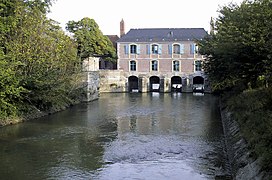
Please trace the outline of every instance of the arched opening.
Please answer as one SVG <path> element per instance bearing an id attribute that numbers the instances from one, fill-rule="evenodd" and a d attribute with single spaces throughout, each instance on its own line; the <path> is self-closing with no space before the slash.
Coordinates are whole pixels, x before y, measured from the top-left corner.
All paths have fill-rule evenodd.
<path id="1" fill-rule="evenodd" d="M 181 92 L 182 90 L 182 78 L 178 76 L 173 76 L 171 79 L 171 91 L 174 92 Z"/>
<path id="2" fill-rule="evenodd" d="M 129 92 L 138 92 L 138 87 L 139 89 L 138 84 L 138 77 L 134 76 L 130 76 L 128 79 L 128 88 Z"/>
<path id="3" fill-rule="evenodd" d="M 153 92 L 159 92 L 160 90 L 160 78 L 156 76 L 153 76 L 149 78 L 150 86 L 150 91 Z"/>
<path id="4" fill-rule="evenodd" d="M 193 84 L 204 84 L 204 78 L 200 76 L 197 76 L 193 78 Z"/>
<path id="5" fill-rule="evenodd" d="M 196 92 L 204 92 L 204 78 L 200 76 L 197 76 L 193 78 L 193 91 Z"/>

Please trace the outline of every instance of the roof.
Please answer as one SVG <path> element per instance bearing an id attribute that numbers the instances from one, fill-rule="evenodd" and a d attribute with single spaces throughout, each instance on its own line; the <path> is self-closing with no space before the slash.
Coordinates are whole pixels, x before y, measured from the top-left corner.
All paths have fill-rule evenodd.
<path id="1" fill-rule="evenodd" d="M 117 42 L 116 44 L 117 40 L 119 40 L 119 37 L 116 35 L 106 35 L 110 40 L 115 48 L 117 48 Z"/>
<path id="2" fill-rule="evenodd" d="M 152 41 L 152 42 L 173 41 L 191 41 L 204 38 L 207 34 L 207 32 L 203 29 L 205 28 L 146 28 L 144 29 L 130 29 L 130 31 L 119 39 L 117 42 L 148 42 Z"/>
<path id="3" fill-rule="evenodd" d="M 106 35 L 110 40 L 113 44 L 115 42 L 119 39 L 118 35 Z"/>

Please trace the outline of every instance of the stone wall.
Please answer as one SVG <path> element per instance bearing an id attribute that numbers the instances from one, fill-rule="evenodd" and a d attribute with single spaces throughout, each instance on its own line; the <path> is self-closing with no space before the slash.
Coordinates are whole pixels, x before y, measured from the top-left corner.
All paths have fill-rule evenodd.
<path id="1" fill-rule="evenodd" d="M 127 81 L 124 72 L 119 70 L 101 70 L 99 71 L 100 77 L 100 86 L 99 91 L 102 92 L 126 92 L 128 91 L 127 87 L 128 87 Z"/>
<path id="2" fill-rule="evenodd" d="M 264 171 L 262 171 L 261 164 L 261 160 L 260 158 L 256 159 L 252 159 L 251 152 L 246 141 L 241 134 L 239 126 L 237 122 L 232 117 L 230 112 L 228 112 L 227 108 L 222 108 L 222 104 L 221 106 L 221 115 L 223 127 L 224 129 L 226 149 L 229 162 L 231 168 L 232 176 L 234 180 L 269 180 L 270 176 Z"/>
<path id="3" fill-rule="evenodd" d="M 99 95 L 100 79 L 99 75 L 99 71 L 91 71 L 87 72 L 84 72 L 85 79 L 83 83 L 85 87 L 86 91 L 86 98 L 82 101 L 92 101 L 98 99 Z"/>
<path id="4" fill-rule="evenodd" d="M 160 78 L 160 92 L 171 92 L 171 79 L 173 76 L 177 76 L 182 77 L 182 92 L 192 92 L 193 83 L 193 79 L 195 76 L 199 76 L 204 77 L 205 81 L 205 92 L 210 92 L 211 90 L 208 83 L 207 79 L 203 73 L 204 72 L 199 72 L 192 74 L 188 74 L 184 73 L 182 74 L 178 73 L 176 74 L 172 72 L 165 73 L 159 72 L 152 72 L 148 73 L 140 72 L 125 72 L 122 70 L 101 70 L 99 71 L 100 77 L 100 88 L 99 90 L 101 93 L 106 92 L 128 92 L 129 90 L 129 85 L 128 78 L 131 76 L 135 76 L 139 79 L 138 83 L 139 87 L 139 92 L 149 92 L 150 88 L 150 84 L 149 79 L 152 76 L 156 76 Z"/>

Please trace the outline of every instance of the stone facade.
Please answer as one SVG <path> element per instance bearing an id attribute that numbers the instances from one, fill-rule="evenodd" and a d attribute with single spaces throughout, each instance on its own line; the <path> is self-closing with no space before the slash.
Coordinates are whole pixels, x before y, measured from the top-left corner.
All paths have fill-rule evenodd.
<path id="1" fill-rule="evenodd" d="M 122 70 L 100 70 L 99 73 L 100 81 L 100 85 L 99 92 L 130 92 L 129 85 L 129 79 L 132 75 L 132 74 L 128 72 L 126 72 Z M 138 77 L 138 91 L 141 92 L 150 92 L 150 77 L 154 76 L 158 76 L 160 79 L 160 83 L 161 87 L 160 92 L 170 92 L 172 91 L 172 87 L 171 82 L 172 74 L 169 74 L 169 76 L 161 76 L 159 73 L 157 74 L 154 73 L 148 74 L 133 73 L 133 77 L 134 76 Z M 192 75 L 188 75 L 188 77 L 183 78 L 182 81 L 182 92 L 192 92 L 193 84 L 193 80 L 194 76 Z M 201 73 L 196 73 L 193 75 L 198 76 L 205 76 L 202 71 Z M 208 92 L 209 87 L 205 85 L 205 92 Z M 206 83 L 209 80 L 205 79 Z"/>
<path id="2" fill-rule="evenodd" d="M 207 34 L 203 29 L 195 28 L 197 29 L 174 29 L 164 28 L 162 29 L 134 29 L 123 35 L 117 42 L 117 53 L 118 57 L 117 64 L 117 70 L 107 70 L 99 68 L 99 58 L 92 57 L 86 59 L 83 63 L 83 70 L 90 72 L 98 72 L 98 76 L 92 76 L 89 72 L 88 79 L 88 92 L 94 92 L 99 89 L 99 92 L 148 92 L 152 91 L 165 92 L 179 91 L 180 92 L 191 92 L 196 89 L 196 85 L 201 85 L 201 91 L 210 92 L 209 82 L 201 67 L 204 58 L 198 52 L 195 40 L 202 38 Z M 99 85 L 92 86 L 92 83 L 97 83 L 99 80 Z M 94 77 L 94 82 L 91 81 Z"/>
<path id="3" fill-rule="evenodd" d="M 207 33 L 202 29 L 171 29 L 164 28 L 160 29 L 133 29 L 117 41 L 118 65 L 118 70 L 122 71 L 123 76 L 126 82 L 122 83 L 127 85 L 124 89 L 128 92 L 133 90 L 134 88 L 138 91 L 145 92 L 153 91 L 154 84 L 159 86 L 158 92 L 169 92 L 173 91 L 173 87 L 182 87 L 180 91 L 185 92 L 192 92 L 194 84 L 202 84 L 205 92 L 210 92 L 208 80 L 201 67 L 204 59 L 197 51 L 196 38 L 203 38 Z M 130 79 L 136 79 L 132 83 Z M 159 79 L 152 81 L 152 78 Z M 195 81 L 196 79 L 200 79 L 200 81 Z"/>

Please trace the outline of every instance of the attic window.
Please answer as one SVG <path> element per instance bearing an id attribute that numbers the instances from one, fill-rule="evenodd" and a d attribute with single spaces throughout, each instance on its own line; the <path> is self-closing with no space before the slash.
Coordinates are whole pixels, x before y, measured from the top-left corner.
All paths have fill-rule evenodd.
<path id="1" fill-rule="evenodd" d="M 171 31 L 168 33 L 168 37 L 173 37 L 174 35 L 173 31 Z"/>

